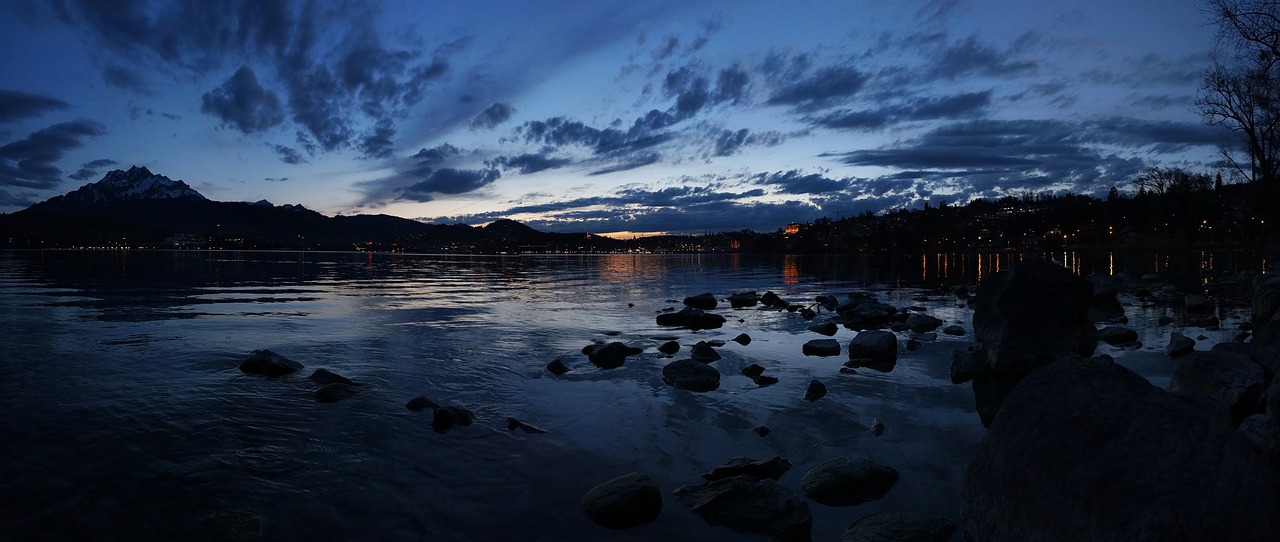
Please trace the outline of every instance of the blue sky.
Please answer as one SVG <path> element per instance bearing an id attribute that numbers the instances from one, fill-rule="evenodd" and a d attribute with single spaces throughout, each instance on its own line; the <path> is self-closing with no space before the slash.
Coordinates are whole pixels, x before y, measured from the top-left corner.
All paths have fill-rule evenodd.
<path id="1" fill-rule="evenodd" d="M 111 169 L 140 165 L 189 184 L 213 200 L 297 203 L 328 214 L 383 213 L 435 222 L 480 224 L 509 217 L 548 231 L 634 232 L 773 231 L 789 222 L 1027 192 L 1104 193 L 1155 165 L 1213 172 L 1225 133 L 1202 124 L 1193 101 L 1211 54 L 1214 33 L 1199 1 L 1011 1 L 983 0 L 774 2 L 490 1 L 485 2 L 0 0 L 0 211 L 10 212 L 98 179 Z"/>

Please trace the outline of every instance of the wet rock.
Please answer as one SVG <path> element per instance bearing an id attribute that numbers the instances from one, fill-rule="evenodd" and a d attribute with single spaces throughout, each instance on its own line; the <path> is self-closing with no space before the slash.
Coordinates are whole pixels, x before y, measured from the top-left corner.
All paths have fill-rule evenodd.
<path id="1" fill-rule="evenodd" d="M 926 314 L 914 313 L 908 316 L 905 323 L 912 332 L 919 333 L 924 333 L 933 331 L 945 323 L 940 319 Z"/>
<path id="2" fill-rule="evenodd" d="M 605 370 L 619 367 L 623 365 L 626 357 L 633 355 L 640 354 L 644 349 L 632 347 L 620 342 L 611 342 L 605 345 L 595 345 L 588 354 L 589 361 L 598 367 Z"/>
<path id="3" fill-rule="evenodd" d="M 962 529 L 971 540 L 1272 540 L 1280 529 L 1280 479 L 1272 465 L 1222 418 L 1151 385 L 1146 379 L 1113 362 L 1070 355 L 1024 377 L 1010 393 L 973 456 L 962 489 Z"/>
<path id="4" fill-rule="evenodd" d="M 785 300 L 781 299 L 778 295 L 771 291 L 767 291 L 761 296 L 760 301 L 765 306 L 777 308 L 783 308 L 789 305 Z"/>
<path id="5" fill-rule="evenodd" d="M 766 436 L 772 432 L 768 427 L 764 426 L 759 426 L 753 429 L 753 430 L 758 436 L 762 438 Z"/>
<path id="6" fill-rule="evenodd" d="M 474 420 L 474 415 L 470 410 L 456 406 L 446 406 L 435 409 L 432 424 L 433 430 L 441 434 L 445 433 L 456 426 L 468 426 L 472 424 Z"/>
<path id="7" fill-rule="evenodd" d="M 709 293 L 705 293 L 685 298 L 683 302 L 687 307 L 704 310 L 711 310 L 717 307 L 717 300 L 713 294 Z"/>
<path id="8" fill-rule="evenodd" d="M 725 346 L 726 342 L 722 340 L 715 339 L 713 340 L 709 340 L 705 341 L 707 345 L 715 348 L 719 348 Z"/>
<path id="9" fill-rule="evenodd" d="M 606 528 L 619 529 L 634 527 L 652 522 L 660 514 L 662 506 L 662 494 L 656 483 L 649 476 L 636 472 L 632 472 L 607 481 L 592 488 L 583 495 L 580 505 L 583 512 L 597 524 Z"/>
<path id="10" fill-rule="evenodd" d="M 850 455 L 830 459 L 816 466 L 803 476 L 800 483 L 805 495 L 816 502 L 830 506 L 852 506 L 880 498 L 897 482 L 899 475 L 897 470 L 862 455 Z"/>
<path id="11" fill-rule="evenodd" d="M 1175 322 L 1174 318 L 1170 316 L 1161 316 L 1158 320 L 1158 325 L 1162 326 L 1171 324 Z"/>
<path id="12" fill-rule="evenodd" d="M 841 540 L 843 542 L 947 542 L 958 527 L 948 519 L 912 514 L 889 512 L 881 512 L 865 516 L 848 526 Z"/>
<path id="13" fill-rule="evenodd" d="M 965 328 L 959 325 L 950 325 L 943 328 L 943 333 L 953 336 L 964 336 L 966 332 Z"/>
<path id="14" fill-rule="evenodd" d="M 702 474 L 702 478 L 707 481 L 714 481 L 741 475 L 777 480 L 792 467 L 792 463 L 787 459 L 776 455 L 772 459 L 763 460 L 746 457 L 739 457 L 731 458 L 725 465 L 717 467 L 708 473 Z"/>
<path id="15" fill-rule="evenodd" d="M 353 386 L 359 385 L 347 378 L 322 368 L 313 372 L 308 378 L 314 382 L 323 386 L 334 383 L 341 383 Z"/>
<path id="16" fill-rule="evenodd" d="M 840 303 L 838 299 L 834 296 L 819 295 L 815 297 L 815 302 L 820 306 L 830 311 L 836 311 Z"/>
<path id="17" fill-rule="evenodd" d="M 1116 346 L 1133 343 L 1137 341 L 1139 336 L 1136 331 L 1128 328 L 1117 326 L 1109 326 L 1099 330 L 1099 338 L 1104 342 L 1112 346 Z"/>
<path id="18" fill-rule="evenodd" d="M 1280 277 L 1271 276 L 1256 282 L 1251 303 L 1251 313 L 1253 325 L 1259 325 L 1276 319 L 1277 312 L 1280 311 Z"/>
<path id="19" fill-rule="evenodd" d="M 1021 375 L 1048 364 L 1068 353 L 1092 356 L 1098 341 L 1098 332 L 1088 315 L 1093 288 L 1089 282 L 1057 264 L 1042 260 L 1028 260 L 990 276 L 979 285 L 973 321 L 974 341 L 984 346 L 985 366 L 992 372 Z"/>
<path id="20" fill-rule="evenodd" d="M 823 323 L 811 325 L 807 329 L 816 333 L 827 336 L 834 336 L 837 332 L 839 328 L 835 323 L 828 321 Z"/>
<path id="21" fill-rule="evenodd" d="M 798 310 L 798 313 L 806 320 L 810 320 L 814 319 L 817 315 L 815 311 L 807 307 L 803 307 Z"/>
<path id="22" fill-rule="evenodd" d="M 732 308 L 742 308 L 754 306 L 758 303 L 759 298 L 754 290 L 749 292 L 743 292 L 735 293 L 729 296 L 728 300 Z"/>
<path id="23" fill-rule="evenodd" d="M 1276 421 L 1273 415 L 1255 414 L 1243 420 L 1239 426 L 1238 430 L 1242 436 L 1253 444 L 1273 461 L 1280 460 L 1280 425 Z"/>
<path id="24" fill-rule="evenodd" d="M 771 479 L 746 476 L 736 476 L 698 485 L 683 486 L 675 491 L 676 500 L 689 507 L 707 522 L 714 525 L 723 525 L 735 531 L 767 535 L 785 541 L 809 541 L 812 519 L 807 503 L 794 492 Z"/>
<path id="25" fill-rule="evenodd" d="M 826 395 L 828 390 L 824 384 L 817 379 L 811 381 L 804 395 L 804 399 L 811 402 L 816 401 Z"/>
<path id="26" fill-rule="evenodd" d="M 690 359 L 682 359 L 670 363 L 663 367 L 662 372 L 664 382 L 674 387 L 695 392 L 709 392 L 718 388 L 720 381 L 720 372 L 712 366 Z"/>
<path id="27" fill-rule="evenodd" d="M 564 374 L 569 371 L 569 367 L 560 360 L 555 358 L 544 367 L 554 375 L 559 376 Z"/>
<path id="28" fill-rule="evenodd" d="M 910 335 L 910 340 L 915 340 L 919 342 L 932 342 L 936 341 L 938 336 L 936 332 L 930 332 L 920 333 L 912 332 Z"/>
<path id="29" fill-rule="evenodd" d="M 807 356 L 834 356 L 839 355 L 841 350 L 839 342 L 834 339 L 814 339 L 803 344 L 802 349 L 803 354 Z"/>
<path id="30" fill-rule="evenodd" d="M 658 347 L 658 351 L 664 354 L 669 355 L 673 355 L 679 352 L 681 346 L 675 341 L 668 341 Z"/>
<path id="31" fill-rule="evenodd" d="M 657 316 L 656 321 L 657 325 L 684 327 L 692 330 L 721 328 L 725 321 L 724 316 L 704 312 L 703 310 L 691 307 L 686 308 L 674 313 L 665 313 Z"/>
<path id="32" fill-rule="evenodd" d="M 758 376 L 764 372 L 765 368 L 757 364 L 753 363 L 746 366 L 741 370 L 741 374 L 750 378 Z"/>
<path id="33" fill-rule="evenodd" d="M 317 401 L 323 403 L 331 403 L 341 401 L 354 395 L 361 389 L 357 386 L 340 382 L 335 382 L 323 386 L 314 392 L 314 396 Z"/>
<path id="34" fill-rule="evenodd" d="M 916 351 L 924 345 L 920 341 L 913 339 L 908 339 L 904 344 L 906 351 Z"/>
<path id="35" fill-rule="evenodd" d="M 890 331 L 897 333 L 908 331 L 910 328 L 906 323 L 902 322 L 895 322 L 889 325 Z"/>
<path id="36" fill-rule="evenodd" d="M 420 395 L 408 401 L 405 406 L 408 409 L 417 412 L 428 409 L 434 409 L 439 408 L 439 405 L 425 396 Z"/>
<path id="37" fill-rule="evenodd" d="M 1195 341 L 1178 332 L 1173 332 L 1165 351 L 1170 356 L 1176 358 L 1192 353 L 1195 347 Z"/>
<path id="38" fill-rule="evenodd" d="M 710 363 L 721 359 L 720 355 L 714 348 L 704 341 L 700 341 L 692 347 L 690 355 L 693 360 L 704 363 Z"/>
<path id="39" fill-rule="evenodd" d="M 1230 406 L 1234 422 L 1238 423 L 1248 416 L 1258 411 L 1265 384 L 1263 368 L 1244 356 L 1223 351 L 1211 352 L 1192 352 L 1180 360 L 1170 379 L 1168 390 L 1172 392 L 1195 393 L 1217 397 L 1226 401 Z"/>
<path id="40" fill-rule="evenodd" d="M 875 418 L 870 428 L 870 432 L 875 436 L 879 436 L 883 434 L 885 430 L 884 424 L 877 418 Z"/>
<path id="41" fill-rule="evenodd" d="M 507 431 L 514 431 L 519 430 L 531 434 L 544 434 L 548 431 L 538 427 L 516 419 L 509 417 L 507 419 Z"/>
<path id="42" fill-rule="evenodd" d="M 741 345 L 745 346 L 750 344 L 752 340 L 750 336 L 746 333 L 742 333 L 737 336 L 731 340 Z"/>
<path id="43" fill-rule="evenodd" d="M 773 385 L 779 382 L 779 379 L 775 377 L 767 375 L 758 375 L 751 378 L 754 383 L 760 387 L 764 387 L 768 386 Z"/>
<path id="44" fill-rule="evenodd" d="M 273 377 L 282 376 L 302 369 L 304 365 L 267 349 L 253 350 L 239 365 L 239 369 L 243 372 L 251 374 L 258 374 Z"/>
<path id="45" fill-rule="evenodd" d="M 858 333 L 851 341 L 848 349 L 850 360 L 864 358 L 869 359 L 879 365 L 892 367 L 896 363 L 897 353 L 897 338 L 893 333 L 876 330 L 866 330 Z"/>

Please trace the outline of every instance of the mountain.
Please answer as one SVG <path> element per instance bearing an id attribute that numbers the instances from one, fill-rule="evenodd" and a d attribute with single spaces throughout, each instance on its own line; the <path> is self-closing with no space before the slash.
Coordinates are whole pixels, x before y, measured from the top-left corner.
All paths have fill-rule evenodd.
<path id="1" fill-rule="evenodd" d="M 294 204 L 277 206 L 265 200 L 254 202 L 222 202 L 210 200 L 180 180 L 176 181 L 134 165 L 129 170 L 113 170 L 98 181 L 9 215 L 0 215 L 0 247 L 150 246 L 154 247 L 295 248 L 350 250 L 354 247 L 422 251 L 506 252 L 529 246 L 554 250 L 598 247 L 604 250 L 616 248 L 610 240 L 581 234 L 555 234 L 539 232 L 515 221 L 501 220 L 485 228 L 457 225 L 430 224 L 388 215 L 327 216 Z"/>

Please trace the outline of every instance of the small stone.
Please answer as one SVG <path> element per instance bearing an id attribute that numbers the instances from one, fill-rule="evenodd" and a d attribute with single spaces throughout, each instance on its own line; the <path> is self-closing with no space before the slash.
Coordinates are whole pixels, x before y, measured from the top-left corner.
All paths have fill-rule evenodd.
<path id="1" fill-rule="evenodd" d="M 750 336 L 746 333 L 742 333 L 731 340 L 741 345 L 745 346 L 750 344 L 752 340 Z"/>
<path id="2" fill-rule="evenodd" d="M 720 372 L 712 366 L 690 359 L 682 359 L 670 363 L 663 367 L 662 374 L 664 382 L 674 387 L 695 392 L 709 392 L 718 388 L 720 380 Z"/>
<path id="3" fill-rule="evenodd" d="M 870 428 L 870 431 L 873 435 L 878 436 L 882 435 L 884 433 L 885 427 L 883 423 L 877 418 L 875 418 Z"/>
<path id="4" fill-rule="evenodd" d="M 651 523 L 660 514 L 662 506 L 661 490 L 651 478 L 641 473 L 632 472 L 597 485 L 584 494 L 580 504 L 583 511 L 598 525 L 613 529 L 623 529 Z"/>
<path id="5" fill-rule="evenodd" d="M 823 383 L 815 379 L 811 381 L 804 395 L 804 399 L 811 402 L 816 401 L 827 394 L 827 388 Z"/>
<path id="6" fill-rule="evenodd" d="M 943 328 L 943 333 L 948 335 L 955 336 L 964 336 L 966 333 L 966 329 L 959 325 L 950 325 Z"/>
<path id="7" fill-rule="evenodd" d="M 808 326 L 807 330 L 827 336 L 834 336 L 837 332 L 839 328 L 835 323 L 828 321 L 820 324 L 816 324 Z"/>
<path id="8" fill-rule="evenodd" d="M 334 383 L 341 383 L 353 386 L 359 385 L 347 378 L 332 372 L 326 369 L 321 368 L 314 371 L 308 378 L 313 381 L 323 386 Z"/>
<path id="9" fill-rule="evenodd" d="M 468 426 L 472 424 L 474 419 L 474 414 L 470 411 L 464 408 L 455 406 L 448 406 L 435 409 L 432 425 L 434 431 L 443 434 L 455 426 Z"/>
<path id="10" fill-rule="evenodd" d="M 764 372 L 765 368 L 757 364 L 753 363 L 748 365 L 741 370 L 741 374 L 750 378 L 758 376 Z"/>
<path id="11" fill-rule="evenodd" d="M 675 341 L 668 341 L 658 347 L 658 351 L 664 354 L 669 355 L 673 355 L 680 351 L 680 345 Z"/>
<path id="12" fill-rule="evenodd" d="M 766 436 L 772 432 L 768 427 L 764 426 L 759 426 L 752 430 L 758 435 L 758 436 L 762 438 Z"/>
<path id="13" fill-rule="evenodd" d="M 711 363 L 720 359 L 720 354 L 714 350 L 714 348 L 704 341 L 700 341 L 692 347 L 690 355 L 693 360 L 705 363 Z"/>
<path id="14" fill-rule="evenodd" d="M 548 363 L 545 368 L 554 375 L 559 376 L 564 374 L 570 370 L 560 359 L 555 359 Z"/>
<path id="15" fill-rule="evenodd" d="M 267 349 L 253 350 L 242 362 L 239 367 L 242 372 L 253 374 L 259 374 L 272 377 L 282 376 L 302 369 L 304 365 Z"/>
<path id="16" fill-rule="evenodd" d="M 359 387 L 352 385 L 339 382 L 336 382 L 323 386 L 314 392 L 314 396 L 317 401 L 323 403 L 330 403 L 337 402 L 355 395 L 359 391 Z"/>
<path id="17" fill-rule="evenodd" d="M 545 430 L 514 418 L 508 417 L 507 420 L 507 427 L 508 431 L 520 430 L 526 433 L 535 434 L 544 434 L 548 432 Z"/>
<path id="18" fill-rule="evenodd" d="M 816 339 L 806 342 L 802 347 L 802 351 L 805 356 L 818 356 L 823 357 L 839 355 L 841 350 L 839 342 L 835 339 Z"/>
<path id="19" fill-rule="evenodd" d="M 762 387 L 770 386 L 779 382 L 779 379 L 775 377 L 767 375 L 759 375 L 752 378 L 752 381 L 759 386 Z"/>
<path id="20" fill-rule="evenodd" d="M 1176 358 L 1191 353 L 1195 347 L 1195 341 L 1178 332 L 1172 332 L 1169 343 L 1166 349 L 1166 353 L 1170 356 Z"/>

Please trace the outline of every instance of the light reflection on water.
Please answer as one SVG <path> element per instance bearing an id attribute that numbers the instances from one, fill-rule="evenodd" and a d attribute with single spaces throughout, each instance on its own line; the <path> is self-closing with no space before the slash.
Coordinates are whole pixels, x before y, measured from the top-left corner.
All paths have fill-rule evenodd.
<path id="1" fill-rule="evenodd" d="M 1016 261 L 1008 254 L 780 257 L 682 255 L 431 256 L 331 253 L 179 252 L 0 252 L 0 350 L 8 355 L 0 390 L 8 405 L 0 436 L 0 539 L 60 538 L 84 531 L 119 539 L 219 539 L 236 533 L 235 517 L 258 517 L 267 539 L 334 538 L 398 540 L 670 539 L 737 540 L 753 538 L 708 525 L 669 498 L 658 522 L 628 532 L 597 529 L 578 510 L 578 498 L 595 483 L 632 470 L 648 472 L 667 493 L 733 456 L 788 456 L 796 466 L 780 481 L 795 489 L 803 472 L 829 457 L 856 450 L 881 458 L 903 472 L 900 483 L 882 500 L 845 510 L 813 505 L 815 539 L 835 539 L 851 520 L 877 510 L 915 511 L 957 518 L 959 484 L 970 451 L 982 434 L 967 387 L 949 384 L 949 354 L 969 339 L 945 336 L 903 355 L 892 373 L 839 374 L 843 359 L 800 356 L 808 322 L 783 310 L 719 309 L 729 320 L 724 329 L 693 332 L 657 327 L 653 316 L 689 294 L 771 290 L 794 302 L 867 288 L 896 306 L 921 305 L 942 319 L 968 326 L 971 311 L 933 287 L 972 283 Z M 706 395 L 674 390 L 660 380 L 662 336 L 675 334 L 686 347 L 699 340 L 729 340 L 743 331 L 754 337 L 747 347 L 729 341 L 721 350 L 722 388 Z M 365 384 L 365 391 L 339 404 L 318 404 L 304 375 L 268 379 L 239 373 L 238 358 L 256 348 L 271 348 L 312 368 L 327 368 Z M 1149 345 L 1139 350 L 1099 349 L 1159 380 L 1169 370 L 1159 351 L 1171 330 L 1152 324 L 1169 309 L 1131 305 L 1128 314 Z M 429 414 L 407 412 L 402 404 L 419 394 L 476 411 L 478 423 L 440 435 L 431 431 Z M 621 340 L 646 350 L 617 370 L 594 370 L 577 350 L 595 340 Z M 1145 272 L 1133 257 L 1069 255 L 1076 270 Z M 761 364 L 781 382 L 759 389 L 738 371 L 749 363 Z M 813 404 L 800 399 L 811 378 L 825 381 L 832 393 Z M 506 432 L 508 415 L 544 427 L 546 436 Z M 555 378 L 542 367 L 557 356 L 570 361 L 575 371 Z M 1207 261 L 1254 269 L 1247 256 L 1217 255 Z M 1205 259 L 1164 256 L 1163 269 Z M 866 432 L 875 417 L 889 428 L 880 438 Z M 760 424 L 774 429 L 766 439 L 750 431 Z M 843 329 L 836 337 L 845 345 L 853 333 Z M 1221 330 L 1206 341 L 1229 340 Z"/>

